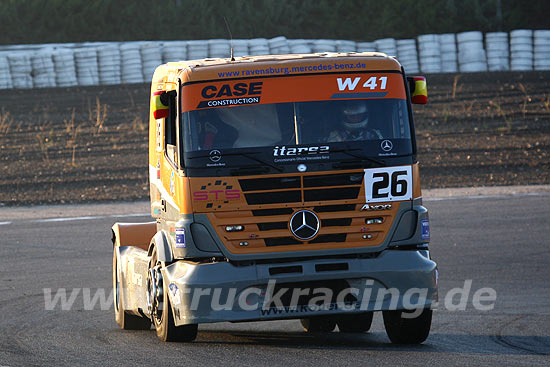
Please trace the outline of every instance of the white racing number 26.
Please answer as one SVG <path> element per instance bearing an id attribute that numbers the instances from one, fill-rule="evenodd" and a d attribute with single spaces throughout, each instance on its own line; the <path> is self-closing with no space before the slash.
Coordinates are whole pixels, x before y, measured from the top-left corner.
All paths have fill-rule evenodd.
<path id="1" fill-rule="evenodd" d="M 394 201 L 407 200 L 412 199 L 412 171 L 411 166 L 400 166 L 396 167 L 383 167 L 379 168 L 365 169 L 364 179 L 366 198 L 366 203 Z"/>

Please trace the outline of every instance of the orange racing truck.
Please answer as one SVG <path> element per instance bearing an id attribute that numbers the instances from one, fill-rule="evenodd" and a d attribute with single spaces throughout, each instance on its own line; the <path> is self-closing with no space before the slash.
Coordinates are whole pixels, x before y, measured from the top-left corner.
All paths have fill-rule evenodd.
<path id="1" fill-rule="evenodd" d="M 427 103 L 426 78 L 407 76 L 398 61 L 381 53 L 328 53 L 245 57 L 174 62 L 158 66 L 152 79 L 150 104 L 149 163 L 151 212 L 153 223 L 118 223 L 113 226 L 113 281 L 116 322 L 124 329 L 150 329 L 151 323 L 163 341 L 193 341 L 200 323 L 299 319 L 306 332 L 368 332 L 375 311 L 381 311 L 389 339 L 395 343 L 421 343 L 428 337 L 433 308 L 437 303 L 437 264 L 430 258 L 428 213 L 422 202 L 411 103 Z"/>

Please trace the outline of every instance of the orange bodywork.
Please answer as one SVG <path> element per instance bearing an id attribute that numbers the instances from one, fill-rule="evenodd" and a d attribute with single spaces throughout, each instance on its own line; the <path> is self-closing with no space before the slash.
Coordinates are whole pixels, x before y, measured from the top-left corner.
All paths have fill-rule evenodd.
<path id="1" fill-rule="evenodd" d="M 184 172 L 168 159 L 162 139 L 164 125 L 161 120 L 156 120 L 151 111 L 149 161 L 151 188 L 152 216 L 159 219 L 161 198 L 166 199 L 176 208 L 179 214 L 205 214 L 221 240 L 231 253 L 239 254 L 302 250 L 314 250 L 378 246 L 385 240 L 401 204 L 394 201 L 390 210 L 367 212 L 360 209 L 365 203 L 365 189 L 362 182 L 344 187 L 351 195 L 343 199 L 321 200 L 308 200 L 308 195 L 316 196 L 313 191 L 339 189 L 334 186 L 306 186 L 303 181 L 315 176 L 349 174 L 363 175 L 363 170 L 353 170 L 236 177 L 185 177 Z M 342 82 L 337 82 L 336 77 L 349 78 L 363 78 L 357 83 L 355 91 L 363 89 L 367 93 L 387 92 L 381 98 L 406 99 L 400 64 L 394 59 L 378 53 L 364 53 L 333 57 L 329 54 L 243 57 L 232 62 L 228 59 L 189 61 L 162 65 L 155 72 L 152 83 L 152 93 L 177 89 L 179 79 L 182 86 L 181 111 L 195 110 L 201 100 L 205 85 L 212 86 L 207 91 L 209 95 L 220 91 L 225 84 L 228 90 L 235 90 L 237 82 L 262 80 L 261 103 L 276 103 L 290 101 L 328 100 L 336 94 L 350 92 L 350 87 L 342 89 Z M 297 241 L 287 228 L 292 213 L 302 209 L 312 209 L 323 223 L 319 233 L 309 241 Z M 275 179 L 290 176 L 296 177 L 299 182 L 295 188 L 281 188 L 247 191 L 242 185 L 244 180 L 264 180 Z M 263 204 L 250 204 L 254 195 L 275 196 L 295 195 L 296 200 Z M 413 198 L 421 197 L 418 169 L 418 164 L 413 164 Z M 244 231 L 229 233 L 224 229 L 228 225 L 244 225 Z M 380 83 L 363 86 L 373 76 L 377 78 L 383 75 L 385 88 Z M 269 209 L 283 209 L 284 214 L 258 215 L 253 213 L 269 213 Z M 382 218 L 382 223 L 366 225 L 368 218 Z M 399 88 L 392 88 L 396 83 L 400 83 Z M 343 74 L 327 74 L 341 71 Z M 324 243 L 324 238 L 333 240 Z M 365 64 L 365 56 L 370 58 Z"/>
<path id="2" fill-rule="evenodd" d="M 156 222 L 150 222 L 146 223 L 117 223 L 112 226 L 114 246 L 135 246 L 147 251 L 149 247 L 150 241 L 157 231 Z"/>

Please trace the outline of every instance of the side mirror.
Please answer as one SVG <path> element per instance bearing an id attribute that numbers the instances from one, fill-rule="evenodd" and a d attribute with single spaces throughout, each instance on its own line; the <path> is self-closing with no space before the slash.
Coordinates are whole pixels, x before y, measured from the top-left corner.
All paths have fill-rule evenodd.
<path id="1" fill-rule="evenodd" d="M 153 99 L 152 103 L 153 115 L 155 119 L 160 119 L 168 117 L 169 113 L 169 109 L 168 102 L 166 96 L 167 95 L 166 91 L 158 91 L 153 93 Z"/>
<path id="2" fill-rule="evenodd" d="M 153 115 L 155 119 L 160 119 L 168 117 L 169 113 L 169 107 L 170 99 L 176 95 L 175 91 L 158 91 L 153 93 L 153 99 L 152 103 Z"/>
<path id="3" fill-rule="evenodd" d="M 421 76 L 417 77 L 406 77 L 409 83 L 409 87 L 411 95 L 411 102 L 414 104 L 427 104 L 428 99 L 427 94 L 427 87 L 426 78 Z"/>

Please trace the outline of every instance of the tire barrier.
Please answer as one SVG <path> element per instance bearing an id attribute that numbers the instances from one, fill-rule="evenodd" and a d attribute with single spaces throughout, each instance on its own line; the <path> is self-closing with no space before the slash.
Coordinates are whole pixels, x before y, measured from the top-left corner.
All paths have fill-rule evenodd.
<path id="1" fill-rule="evenodd" d="M 465 32 L 457 34 L 458 52 L 458 56 L 459 72 L 482 72 L 487 71 L 487 64 L 485 50 L 483 46 L 483 35 L 481 32 L 474 31 L 470 32 Z"/>
<path id="2" fill-rule="evenodd" d="M 208 43 L 209 57 L 214 58 L 219 58 L 228 57 L 230 54 L 231 47 L 229 42 L 226 41 L 228 40 L 222 39 L 212 39 L 208 41 Z"/>
<path id="3" fill-rule="evenodd" d="M 487 33 L 485 36 L 485 45 L 487 56 L 488 71 L 505 71 L 510 70 L 509 61 L 509 53 L 508 34 L 504 32 L 494 32 L 492 33 Z"/>
<path id="4" fill-rule="evenodd" d="M 396 41 L 397 51 L 397 57 L 400 62 L 405 70 L 409 73 L 418 73 L 420 70 L 418 60 L 418 56 L 415 39 L 405 39 Z"/>
<path id="5" fill-rule="evenodd" d="M 97 49 L 90 47 L 84 47 L 86 48 L 76 49 L 74 53 L 77 76 L 78 85 L 84 86 L 99 85 L 99 75 L 97 57 Z"/>
<path id="6" fill-rule="evenodd" d="M 331 52 L 336 52 L 336 42 L 335 40 L 325 39 L 321 39 L 313 41 L 312 50 L 312 52 L 318 53 Z"/>
<path id="7" fill-rule="evenodd" d="M 187 42 L 183 41 L 167 41 L 162 44 L 162 57 L 163 63 L 174 62 L 187 59 Z"/>
<path id="8" fill-rule="evenodd" d="M 20 89 L 24 89 L 33 88 L 32 77 L 31 75 L 32 71 L 32 66 L 30 58 L 31 52 L 20 52 L 18 53 L 8 55 L 8 60 L 10 68 L 11 77 L 13 88 Z"/>
<path id="9" fill-rule="evenodd" d="M 69 87 L 78 85 L 76 73 L 74 53 L 74 49 L 62 48 L 53 53 L 54 68 L 55 72 L 56 84 L 59 87 Z"/>
<path id="10" fill-rule="evenodd" d="M 498 32 L 483 33 L 474 31 L 451 34 L 423 34 L 414 39 L 383 38 L 370 42 L 361 41 L 322 39 L 313 40 L 301 39 L 288 39 L 284 37 L 227 40 L 223 39 L 176 41 L 108 42 L 0 46 L 0 89 L 59 87 L 140 83 L 148 82 L 157 66 L 167 62 L 218 57 L 229 57 L 232 43 L 234 57 L 253 55 L 320 52 L 382 52 L 398 58 L 407 73 L 449 73 L 464 72 L 550 70 L 550 30 L 531 30 L 520 29 L 509 32 Z"/>
<path id="11" fill-rule="evenodd" d="M 0 89 L 9 89 L 13 88 L 12 80 L 10 72 L 10 68 L 7 56 L 5 55 L 0 55 Z"/>
<path id="12" fill-rule="evenodd" d="M 511 70 L 516 71 L 524 71 L 533 69 L 533 31 L 520 29 L 521 30 L 515 30 L 510 32 L 510 44 L 511 66 Z"/>
<path id="13" fill-rule="evenodd" d="M 308 41 L 309 40 L 299 39 L 288 40 L 290 51 L 292 53 L 308 53 L 312 52 L 312 48 Z"/>
<path id="14" fill-rule="evenodd" d="M 266 38 L 257 38 L 256 39 L 252 39 L 248 41 L 249 53 L 251 55 L 265 55 L 270 53 L 269 50 L 269 46 Z M 229 55 L 229 52 L 228 52 L 226 57 L 230 56 Z"/>
<path id="15" fill-rule="evenodd" d="M 441 55 L 441 73 L 455 73 L 458 71 L 458 67 L 457 63 L 458 59 L 458 53 L 456 43 L 456 38 L 455 34 L 439 34 L 439 40 Z"/>
<path id="16" fill-rule="evenodd" d="M 244 39 L 235 39 L 237 40 L 233 40 L 233 51 L 234 57 L 240 57 L 244 56 L 249 55 L 248 42 L 248 40 Z"/>
<path id="17" fill-rule="evenodd" d="M 156 67 L 162 64 L 162 50 L 159 43 L 155 42 L 148 42 L 141 45 L 140 49 L 142 64 L 143 78 L 147 81 L 151 80 Z"/>
<path id="18" fill-rule="evenodd" d="M 535 70 L 550 70 L 550 30 L 538 30 L 534 32 L 534 66 Z"/>
<path id="19" fill-rule="evenodd" d="M 345 40 L 337 40 L 336 43 L 336 51 L 342 53 L 352 52 L 356 52 L 357 47 L 355 41 Z"/>
<path id="20" fill-rule="evenodd" d="M 188 41 L 188 59 L 191 60 L 207 58 L 208 56 L 208 45 L 207 41 L 195 40 L 191 40 L 193 41 Z"/>
<path id="21" fill-rule="evenodd" d="M 355 51 L 360 52 L 375 52 L 377 51 L 375 42 L 357 42 L 356 44 L 357 50 Z"/>
<path id="22" fill-rule="evenodd" d="M 56 82 L 54 64 L 51 50 L 46 49 L 35 53 L 31 55 L 32 76 L 33 82 L 33 87 L 35 88 L 56 87 Z"/>
<path id="23" fill-rule="evenodd" d="M 137 43 L 128 43 L 120 46 L 121 58 L 121 79 L 122 83 L 141 83 L 144 81 L 142 71 L 142 64 L 140 50 L 140 45 Z"/>
<path id="24" fill-rule="evenodd" d="M 441 73 L 441 50 L 440 45 L 439 36 L 435 34 L 428 34 L 424 35 L 418 36 L 419 55 L 421 72 L 426 73 Z"/>
<path id="25" fill-rule="evenodd" d="M 99 70 L 99 78 L 100 84 L 105 85 L 112 85 L 121 84 L 121 71 L 120 67 L 121 63 L 121 53 L 120 49 L 118 45 L 109 45 L 97 49 L 98 64 Z"/>
<path id="26" fill-rule="evenodd" d="M 268 40 L 268 44 L 270 51 L 270 53 L 275 54 L 286 54 L 290 53 L 290 50 L 286 37 L 280 36 Z"/>
<path id="27" fill-rule="evenodd" d="M 380 39 L 375 41 L 376 47 L 377 47 L 377 51 L 380 52 L 387 54 L 389 56 L 397 56 L 397 52 L 396 43 L 395 39 L 391 38 L 387 38 L 383 39 Z"/>

